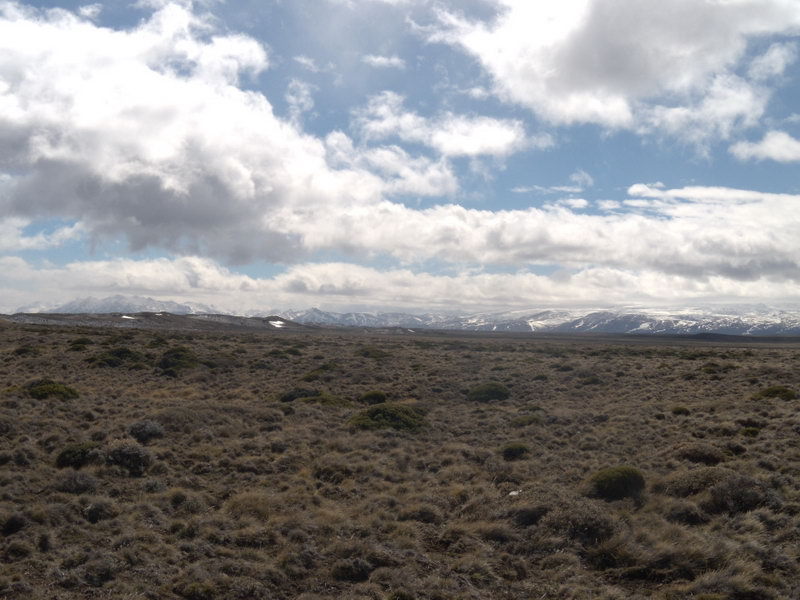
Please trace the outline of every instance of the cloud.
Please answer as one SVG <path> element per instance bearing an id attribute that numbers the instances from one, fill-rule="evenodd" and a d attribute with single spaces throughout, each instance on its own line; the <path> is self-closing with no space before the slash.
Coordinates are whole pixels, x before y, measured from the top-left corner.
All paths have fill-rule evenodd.
<path id="1" fill-rule="evenodd" d="M 794 283 L 761 276 L 749 281 L 739 281 L 717 276 L 698 281 L 694 278 L 648 270 L 639 271 L 602 267 L 557 272 L 549 276 L 528 272 L 496 273 L 468 271 L 447 275 L 418 272 L 408 268 L 379 269 L 342 262 L 298 264 L 268 279 L 235 273 L 206 258 L 189 256 L 175 259 L 80 261 L 57 267 L 48 266 L 38 267 L 17 257 L 0 257 L 0 284 L 10 292 L 0 299 L 0 311 L 10 312 L 20 305 L 46 297 L 61 298 L 118 294 L 146 295 L 169 300 L 203 302 L 233 313 L 276 308 L 320 306 L 324 308 L 346 310 L 365 305 L 376 307 L 416 310 L 421 308 L 444 311 L 548 307 L 592 307 L 639 303 L 662 305 L 698 301 L 731 301 L 744 298 L 783 302 L 800 300 L 800 288 Z"/>
<path id="2" fill-rule="evenodd" d="M 559 3 L 533 2 L 526 0 L 494 0 L 499 14 L 493 21 L 471 21 L 455 12 L 439 10 L 439 26 L 427 29 L 429 40 L 452 45 L 475 57 L 494 81 L 494 93 L 504 100 L 526 106 L 541 117 L 557 124 L 595 123 L 609 128 L 627 128 L 647 132 L 654 128 L 697 140 L 696 125 L 705 124 L 703 135 L 729 135 L 733 126 L 747 126 L 760 117 L 770 90 L 763 87 L 765 74 L 780 72 L 791 59 L 789 45 L 776 46 L 751 65 L 751 80 L 734 75 L 745 59 L 749 40 L 794 32 L 800 24 L 800 6 L 786 0 L 738 0 L 730 2 L 707 0 L 665 0 L 655 9 L 649 0 L 571 0 Z"/>
<path id="3" fill-rule="evenodd" d="M 321 69 L 312 58 L 303 55 L 299 55 L 292 58 L 294 61 L 307 70 L 316 73 L 321 71 Z"/>
<path id="4" fill-rule="evenodd" d="M 793 43 L 774 43 L 761 55 L 756 57 L 751 63 L 748 69 L 748 74 L 750 78 L 759 81 L 767 80 L 771 78 L 781 76 L 789 65 L 796 61 L 797 57 L 797 45 Z"/>
<path id="5" fill-rule="evenodd" d="M 314 108 L 314 102 L 312 94 L 316 86 L 297 79 L 292 79 L 289 84 L 285 96 L 286 101 L 289 106 L 290 119 L 298 128 L 301 124 L 303 114 L 310 111 Z"/>
<path id="6" fill-rule="evenodd" d="M 391 56 L 373 55 L 366 55 L 362 57 L 362 62 L 374 68 L 386 68 L 405 69 L 406 65 L 405 61 L 396 55 Z"/>
<path id="7" fill-rule="evenodd" d="M 530 139 L 526 135 L 524 125 L 518 120 L 502 119 L 480 116 L 463 116 L 448 112 L 431 119 L 404 109 L 404 97 L 388 90 L 371 98 L 366 107 L 354 111 L 354 125 L 366 140 L 377 140 L 395 137 L 407 142 L 419 143 L 430 147 L 445 156 L 477 156 L 481 155 L 506 156 L 531 146 L 546 147 L 553 143 L 548 135 Z"/>
<path id="8" fill-rule="evenodd" d="M 17 252 L 25 250 L 42 250 L 60 246 L 67 242 L 79 239 L 83 232 L 83 226 L 79 223 L 58 227 L 51 232 L 40 231 L 32 235 L 27 234 L 24 230 L 32 224 L 31 220 L 14 217 L 8 217 L 0 220 L 0 252 Z"/>
<path id="9" fill-rule="evenodd" d="M 8 2 L 0 4 L 0 170 L 18 173 L 0 196 L 0 213 L 22 219 L 53 218 L 82 222 L 90 239 L 126 237 L 132 249 L 159 247 L 175 253 L 205 254 L 236 263 L 257 259 L 297 262 L 306 252 L 296 233 L 279 228 L 282 214 L 336 214 L 341 206 L 366 207 L 389 195 L 449 193 L 458 188 L 447 162 L 414 157 L 394 145 L 357 152 L 335 165 L 329 164 L 330 145 L 300 130 L 300 115 L 311 107 L 310 88 L 298 81 L 289 85 L 288 100 L 293 121 L 279 119 L 265 95 L 242 88 L 241 80 L 257 77 L 270 66 L 266 50 L 246 35 L 218 35 L 212 18 L 192 11 L 190 3 L 161 2 L 151 16 L 129 31 L 107 29 L 64 10 L 39 11 Z"/>
<path id="10" fill-rule="evenodd" d="M 730 147 L 730 152 L 740 160 L 772 160 L 785 163 L 800 161 L 800 141 L 785 132 L 773 130 L 766 133 L 761 142 L 739 142 Z"/>

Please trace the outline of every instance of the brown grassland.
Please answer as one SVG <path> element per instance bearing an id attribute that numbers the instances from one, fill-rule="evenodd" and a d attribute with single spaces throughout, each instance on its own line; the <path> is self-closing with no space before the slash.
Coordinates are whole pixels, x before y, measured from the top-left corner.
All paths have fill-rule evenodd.
<path id="1" fill-rule="evenodd" d="M 0 597 L 32 599 L 107 598 L 136 599 L 330 599 L 633 598 L 758 600 L 800 598 L 800 399 L 800 348 L 793 345 L 722 344 L 577 338 L 369 333 L 356 331 L 182 332 L 15 325 L 0 320 Z"/>

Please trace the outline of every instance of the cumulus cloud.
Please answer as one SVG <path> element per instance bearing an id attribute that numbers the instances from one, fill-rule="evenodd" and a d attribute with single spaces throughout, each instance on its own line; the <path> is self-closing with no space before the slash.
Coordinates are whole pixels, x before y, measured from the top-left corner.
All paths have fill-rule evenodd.
<path id="1" fill-rule="evenodd" d="M 467 271 L 450 275 L 432 274 L 405 268 L 378 269 L 342 262 L 293 265 L 284 272 L 269 278 L 259 278 L 235 273 L 206 258 L 188 257 L 173 259 L 90 261 L 70 263 L 61 267 L 37 266 L 15 257 L 0 257 L 0 284 L 14 291 L 0 299 L 0 311 L 11 311 L 18 306 L 41 298 L 43 293 L 59 299 L 74 296 L 121 294 L 138 294 L 173 300 L 203 302 L 231 312 L 287 307 L 319 306 L 331 309 L 347 310 L 358 305 L 404 309 L 425 308 L 444 311 L 546 307 L 590 306 L 647 303 L 657 305 L 702 300 L 728 301 L 743 298 L 781 301 L 800 300 L 800 290 L 794 283 L 763 276 L 744 282 L 714 275 L 700 281 L 695 278 L 649 270 L 638 271 L 606 267 L 595 267 L 561 272 L 548 276 L 522 271 L 514 273 L 494 273 Z"/>
<path id="2" fill-rule="evenodd" d="M 406 65 L 405 61 L 396 55 L 389 56 L 377 55 L 370 55 L 362 56 L 362 62 L 374 68 L 388 68 L 405 69 Z"/>
<path id="3" fill-rule="evenodd" d="M 739 142 L 730 147 L 730 152 L 740 160 L 772 160 L 785 163 L 800 161 L 800 141 L 785 132 L 773 130 L 766 133 L 762 140 L 758 142 Z"/>
<path id="4" fill-rule="evenodd" d="M 531 139 L 526 136 L 524 125 L 518 120 L 493 118 L 482 116 L 467 116 L 445 113 L 435 118 L 427 118 L 404 108 L 404 97 L 394 92 L 386 91 L 371 98 L 366 107 L 354 111 L 354 125 L 367 140 L 377 140 L 395 137 L 405 141 L 425 144 L 445 156 L 477 156 L 482 155 L 505 156 L 534 145 L 547 148 L 552 142 L 548 135 Z"/>
<path id="5" fill-rule="evenodd" d="M 416 158 L 396 147 L 377 148 L 332 167 L 328 162 L 330 148 L 323 140 L 306 134 L 299 128 L 300 115 L 311 107 L 310 89 L 299 81 L 291 84 L 288 95 L 292 120 L 279 119 L 265 95 L 242 88 L 241 80 L 258 77 L 270 65 L 266 50 L 254 40 L 242 35 L 219 35 L 211 18 L 193 10 L 190 3 L 162 2 L 149 18 L 130 31 L 106 29 L 65 10 L 37 11 L 12 2 L 0 3 L 0 171 L 21 173 L 0 197 L 0 213 L 25 219 L 53 217 L 82 222 L 92 237 L 125 235 L 134 250 L 154 245 L 174 252 L 209 254 L 236 263 L 258 258 L 277 261 L 301 261 L 304 250 L 296 235 L 276 227 L 279 213 L 336 213 L 341 205 L 369 205 L 390 194 L 425 194 L 455 189 L 454 177 L 445 163 Z"/>
<path id="6" fill-rule="evenodd" d="M 507 101 L 524 105 L 543 118 L 558 124 L 595 123 L 609 128 L 664 129 L 675 135 L 692 134 L 697 123 L 705 124 L 704 134 L 728 135 L 735 124 L 748 125 L 760 117 L 769 92 L 760 85 L 767 75 L 780 72 L 791 59 L 789 46 L 777 46 L 751 65 L 751 80 L 735 76 L 735 71 L 745 59 L 749 41 L 763 35 L 793 33 L 800 24 L 800 6 L 787 0 L 738 0 L 726 3 L 713 0 L 664 0 L 655 11 L 650 0 L 572 0 L 556 3 L 521 0 L 495 0 L 499 14 L 492 22 L 470 20 L 453 11 L 439 10 L 439 26 L 427 29 L 429 39 L 455 46 L 474 56 L 493 79 L 495 94 Z M 694 120 L 691 113 L 700 111 L 701 116 Z"/>

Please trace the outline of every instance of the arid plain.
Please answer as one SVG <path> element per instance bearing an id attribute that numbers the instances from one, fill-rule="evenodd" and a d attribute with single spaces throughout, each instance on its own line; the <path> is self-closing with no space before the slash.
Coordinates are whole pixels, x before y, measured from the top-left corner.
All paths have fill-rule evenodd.
<path id="1" fill-rule="evenodd" d="M 175 331 L 20 325 L 0 320 L 0 598 L 328 599 L 637 598 L 766 600 L 800 598 L 800 371 L 800 345 L 697 342 L 682 340 L 457 335 L 312 329 L 291 331 Z"/>

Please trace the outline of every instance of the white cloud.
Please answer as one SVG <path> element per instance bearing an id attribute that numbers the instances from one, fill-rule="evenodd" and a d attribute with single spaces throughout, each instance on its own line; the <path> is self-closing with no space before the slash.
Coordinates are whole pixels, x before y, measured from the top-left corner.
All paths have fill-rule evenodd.
<path id="1" fill-rule="evenodd" d="M 788 66 L 797 60 L 797 46 L 793 43 L 774 43 L 769 47 L 767 51 L 753 60 L 750 65 L 748 71 L 749 78 L 760 81 L 765 80 L 782 75 Z"/>
<path id="2" fill-rule="evenodd" d="M 14 217 L 7 217 L 0 220 L 0 252 L 16 252 L 26 250 L 40 250 L 57 247 L 69 241 L 79 239 L 84 231 L 81 223 L 59 227 L 51 232 L 40 231 L 32 235 L 25 234 L 25 229 L 32 224 L 31 220 Z"/>
<path id="3" fill-rule="evenodd" d="M 92 4 L 84 5 L 79 7 L 79 14 L 84 17 L 90 19 L 95 19 L 99 16 L 102 11 L 103 7 L 101 3 L 94 3 Z"/>
<path id="4" fill-rule="evenodd" d="M 406 65 L 405 61 L 396 55 L 389 56 L 375 55 L 366 55 L 362 57 L 362 62 L 374 68 L 386 68 L 405 69 Z"/>
<path id="5" fill-rule="evenodd" d="M 312 94 L 315 88 L 314 86 L 306 82 L 296 79 L 292 79 L 289 84 L 285 96 L 289 109 L 290 117 L 291 121 L 299 127 L 301 124 L 303 114 L 314 109 L 314 102 Z"/>
<path id="6" fill-rule="evenodd" d="M 695 278 L 649 270 L 638 271 L 605 267 L 592 267 L 545 276 L 523 271 L 502 274 L 467 271 L 450 275 L 436 275 L 403 268 L 378 269 L 346 263 L 313 263 L 296 265 L 271 278 L 258 278 L 233 272 L 208 259 L 198 257 L 74 262 L 61 267 L 38 267 L 17 257 L 0 257 L 0 285 L 10 293 L 0 298 L 0 312 L 11 312 L 18 306 L 46 297 L 65 300 L 76 296 L 122 294 L 144 295 L 179 301 L 190 300 L 214 305 L 231 312 L 242 312 L 252 309 L 319 306 L 345 310 L 358 305 L 406 309 L 464 310 L 613 305 L 637 303 L 671 304 L 696 300 L 730 301 L 744 298 L 783 302 L 800 300 L 800 288 L 794 283 L 761 276 L 744 282 L 714 275 L 699 281 Z"/>
<path id="7" fill-rule="evenodd" d="M 749 124 L 760 116 L 769 91 L 732 74 L 745 58 L 750 39 L 793 32 L 800 26 L 800 4 L 786 0 L 663 0 L 656 9 L 650 0 L 570 0 L 554 3 L 519 0 L 494 0 L 499 14 L 493 22 L 469 21 L 455 12 L 439 11 L 440 26 L 428 30 L 429 40 L 455 45 L 476 58 L 494 80 L 494 91 L 501 99 L 527 106 L 538 115 L 557 124 L 595 123 L 612 128 L 630 128 L 646 131 L 655 126 L 677 135 L 691 134 L 694 142 L 699 137 L 693 127 L 703 123 L 705 135 L 727 135 L 733 126 Z M 762 80 L 765 73 L 780 71 L 790 58 L 788 46 L 777 47 L 753 65 L 752 78 Z M 691 111 L 701 111 L 700 119 L 692 119 Z"/>
<path id="8" fill-rule="evenodd" d="M 294 122 L 278 119 L 265 95 L 239 88 L 239 78 L 256 76 L 269 66 L 266 50 L 253 39 L 239 35 L 217 35 L 210 18 L 195 14 L 186 3 L 162 2 L 159 9 L 130 32 L 102 28 L 67 11 L 34 11 L 9 2 L 0 6 L 0 170 L 11 164 L 19 175 L 0 197 L 0 213 L 25 219 L 54 218 L 82 222 L 88 235 L 96 237 L 125 235 L 133 249 L 155 246 L 182 253 L 203 253 L 239 263 L 257 258 L 280 261 L 301 261 L 304 250 L 296 234 L 279 228 L 280 214 L 336 213 L 339 206 L 368 206 L 386 195 L 451 193 L 458 185 L 446 162 L 414 157 L 396 147 L 374 148 L 339 164 L 329 164 L 330 150 L 325 141 L 301 132 L 297 120 L 311 105 L 310 90 L 298 81 L 288 93 Z"/>
<path id="9" fill-rule="evenodd" d="M 367 106 L 354 112 L 354 125 L 368 141 L 395 137 L 408 142 L 414 142 L 429 146 L 445 156 L 476 156 L 483 155 L 506 156 L 535 144 L 545 148 L 553 142 L 548 136 L 532 139 L 526 136 L 524 125 L 518 120 L 492 118 L 481 116 L 467 116 L 445 113 L 435 118 L 427 118 L 406 110 L 403 105 L 404 97 L 388 90 L 369 99 Z"/>
<path id="10" fill-rule="evenodd" d="M 582 188 L 588 188 L 594 186 L 594 180 L 591 175 L 582 169 L 578 169 L 570 175 L 569 179 L 578 186 Z"/>
<path id="11" fill-rule="evenodd" d="M 300 55 L 293 57 L 293 60 L 307 70 L 316 73 L 321 71 L 320 67 L 316 63 L 312 58 L 303 55 Z"/>
<path id="12" fill-rule="evenodd" d="M 730 149 L 732 154 L 742 161 L 752 159 L 759 160 L 772 160 L 785 163 L 792 162 L 800 162 L 800 141 L 785 132 L 773 130 L 766 133 L 761 142 L 740 142 L 733 145 Z"/>

